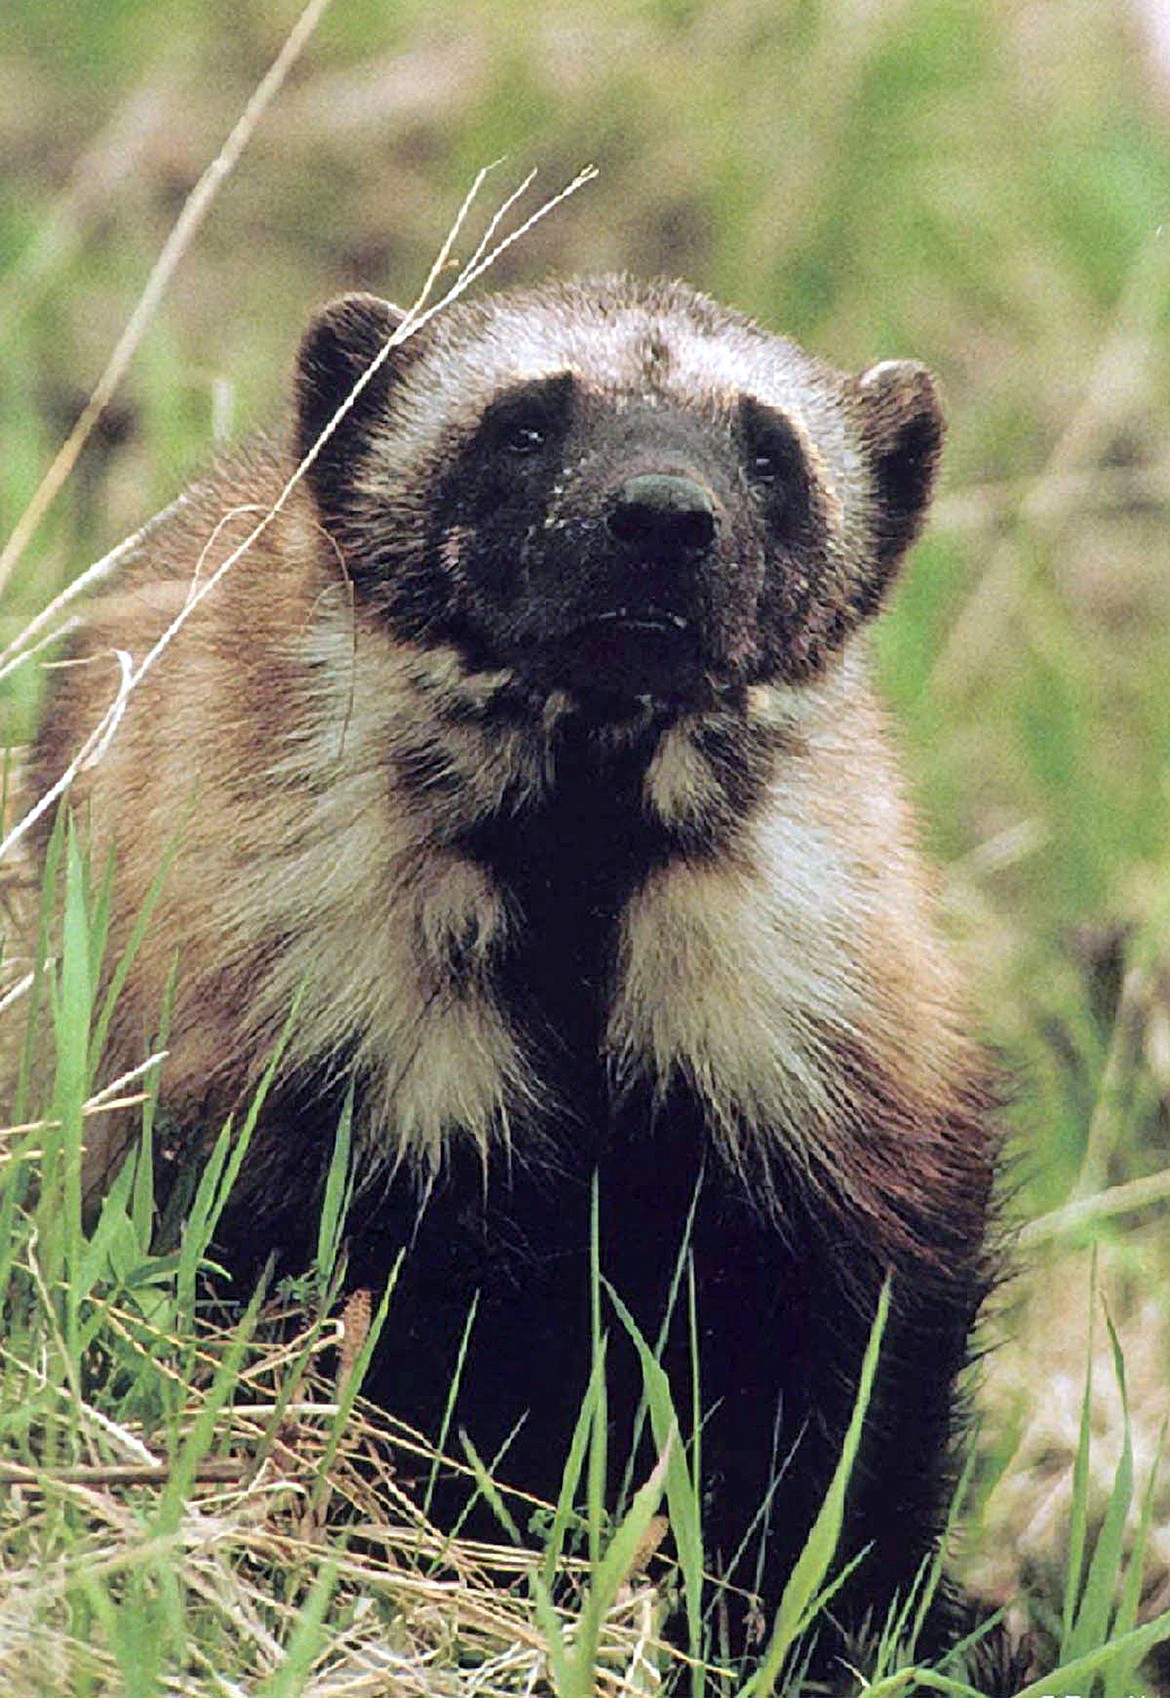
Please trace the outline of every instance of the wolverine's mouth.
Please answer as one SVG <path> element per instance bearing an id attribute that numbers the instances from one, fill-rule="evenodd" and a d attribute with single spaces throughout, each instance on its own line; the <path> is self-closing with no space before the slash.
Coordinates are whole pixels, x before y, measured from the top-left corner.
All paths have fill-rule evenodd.
<path id="1" fill-rule="evenodd" d="M 692 632 L 693 623 L 680 614 L 653 607 L 633 609 L 621 606 L 583 622 L 576 629 L 581 630 L 613 624 L 618 624 L 634 630 L 674 632 L 685 634 Z"/>
<path id="2" fill-rule="evenodd" d="M 583 621 L 572 630 L 571 635 L 587 635 L 592 632 L 604 634 L 614 626 L 631 633 L 643 632 L 660 633 L 666 637 L 691 637 L 695 631 L 695 625 L 680 613 L 669 613 L 666 608 L 615 608 Z"/>
<path id="3" fill-rule="evenodd" d="M 651 605 L 631 607 L 622 605 L 574 624 L 558 645 L 560 663 L 569 686 L 609 695 L 654 696 L 674 700 L 691 695 L 704 674 L 702 648 L 698 627 L 681 613 Z"/>

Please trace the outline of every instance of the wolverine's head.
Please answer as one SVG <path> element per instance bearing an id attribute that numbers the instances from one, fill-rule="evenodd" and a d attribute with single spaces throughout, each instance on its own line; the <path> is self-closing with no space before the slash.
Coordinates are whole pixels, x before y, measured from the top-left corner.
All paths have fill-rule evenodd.
<path id="1" fill-rule="evenodd" d="M 821 669 L 879 603 L 929 501 L 944 430 L 933 379 L 918 364 L 891 361 L 849 378 L 683 286 L 608 278 L 509 294 L 447 310 L 393 350 L 324 443 L 308 474 L 320 520 L 362 603 L 406 642 L 454 646 L 471 669 L 508 670 L 537 693 L 560 690 L 615 713 L 645 699 L 686 708 L 712 703 L 753 683 L 803 680 Z M 395 309 L 371 296 L 351 296 L 326 307 L 306 334 L 299 360 L 296 450 L 306 455 L 402 321 Z"/>

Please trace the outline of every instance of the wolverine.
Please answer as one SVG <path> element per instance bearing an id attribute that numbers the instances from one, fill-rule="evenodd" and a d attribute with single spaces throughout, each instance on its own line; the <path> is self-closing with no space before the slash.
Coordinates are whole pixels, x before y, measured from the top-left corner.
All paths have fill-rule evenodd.
<path id="1" fill-rule="evenodd" d="M 595 1219 L 601 1272 L 651 1341 L 659 1338 L 679 1266 L 691 1270 L 695 1325 L 677 1302 L 661 1351 L 681 1411 L 697 1377 L 706 1565 L 775 1607 L 834 1471 L 882 1284 L 892 1305 L 838 1555 L 857 1564 L 831 1606 L 845 1644 L 908 1592 L 939 1536 L 952 1492 L 956 1399 L 975 1321 L 995 1272 L 988 1227 L 998 1148 L 984 1058 L 941 931 L 867 654 L 867 631 L 927 513 L 945 429 L 935 382 L 920 364 L 892 360 L 848 376 L 683 285 L 617 278 L 548 285 L 451 306 L 401 340 L 398 309 L 364 294 L 327 305 L 304 335 L 287 437 L 228 458 L 146 535 L 57 671 L 32 767 L 42 788 L 56 780 L 115 695 L 121 654 L 140 659 L 267 514 L 271 518 L 181 625 L 70 794 L 98 865 L 114 864 L 109 959 L 117 961 L 169 855 L 173 856 L 108 1031 L 109 1077 L 150 1055 L 170 998 L 160 1103 L 169 1156 L 195 1152 L 248 1103 L 283 1042 L 225 1231 L 226 1260 L 310 1254 L 312 1213 L 343 1105 L 351 1101 L 357 1187 L 350 1268 L 388 1267 L 405 1250 L 374 1383 L 393 1413 L 436 1432 L 471 1304 L 477 1305 L 455 1413 L 485 1456 L 519 1426 L 499 1470 L 508 1482 L 553 1499 L 590 1369 L 590 1242 Z M 625 1336 L 610 1339 L 611 1458 L 625 1462 L 642 1381 Z M 134 1129 L 111 1125 L 87 1153 L 89 1191 L 99 1194 Z M 946 1642 L 945 1599 L 927 1635 Z"/>

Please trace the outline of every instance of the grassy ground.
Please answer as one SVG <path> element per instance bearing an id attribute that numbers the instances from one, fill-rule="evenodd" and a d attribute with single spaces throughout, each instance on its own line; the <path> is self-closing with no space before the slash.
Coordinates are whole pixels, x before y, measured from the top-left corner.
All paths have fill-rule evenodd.
<path id="1" fill-rule="evenodd" d="M 971 1572 L 1008 1599 L 1025 1583 L 1054 1609 L 1057 1644 L 1086 1346 L 1080 1341 L 1096 1308 L 1096 1463 L 1085 1474 L 1103 1504 L 1121 1454 L 1122 1414 L 1099 1305 L 1089 1301 L 1089 1248 L 1096 1246 L 1128 1373 L 1138 1489 L 1145 1487 L 1165 1413 L 1169 1346 L 1164 1162 L 1170 1096 L 1170 69 L 1160 67 L 1137 10 L 1092 0 L 701 0 L 575 7 L 566 0 L 440 7 L 336 0 L 183 260 L 125 381 L 3 591 L 0 637 L 7 641 L 58 587 L 164 503 L 224 436 L 238 436 L 278 412 L 296 340 L 311 307 L 350 286 L 409 298 L 426 270 L 474 171 L 500 156 L 501 193 L 535 164 L 550 192 L 587 162 L 600 176 L 501 260 L 494 281 L 623 266 L 692 280 L 784 329 L 842 366 L 911 353 L 944 379 L 953 423 L 941 500 L 880 637 L 888 690 L 962 944 L 981 990 L 985 1027 L 1020 1082 L 1011 1114 L 1019 1187 L 1012 1208 L 1027 1225 L 1025 1272 L 997 1328 L 1015 1339 L 988 1367 L 983 1523 L 966 1536 Z M 0 27 L 0 546 L 28 504 L 57 445 L 86 400 L 195 179 L 213 156 L 282 42 L 295 14 L 285 0 L 8 0 Z M 134 1647 L 98 1600 L 83 1608 L 71 1579 L 72 1642 L 97 1642 L 89 1688 L 150 1692 L 176 1664 L 149 1608 L 126 1617 L 157 1651 L 136 1687 Z M 49 1373 L 30 1423 L 28 1378 L 8 1379 L 1 1430 L 22 1458 L 54 1431 L 44 1401 L 85 1390 Z M 84 1522 L 83 1480 L 70 1500 L 19 1504 L 49 1571 L 54 1517 Z M 1158 1495 L 1151 1514 L 1148 1610 L 1165 1607 L 1170 1497 Z M 2 684 L 10 738 L 27 733 L 42 682 L 34 665 Z M 76 1414 L 61 1429 L 61 1459 L 98 1442 Z M 336 1581 L 288 1580 L 289 1591 L 332 1610 Z M 181 1398 L 125 1417 L 163 1420 L 176 1445 Z M 255 1644 L 286 1644 L 288 1621 L 256 1619 Z M 81 1335 L 65 1339 L 59 1365 L 84 1360 Z M 50 1245 L 61 1274 L 80 1243 Z"/>

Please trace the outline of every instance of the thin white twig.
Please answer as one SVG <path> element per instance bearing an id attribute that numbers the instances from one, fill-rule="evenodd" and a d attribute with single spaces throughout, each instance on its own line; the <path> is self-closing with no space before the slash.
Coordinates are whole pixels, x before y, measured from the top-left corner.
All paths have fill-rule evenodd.
<path id="1" fill-rule="evenodd" d="M 504 201 L 491 218 L 476 248 L 464 267 L 465 271 L 473 270 L 481 261 L 502 221 L 528 190 L 536 176 L 536 171 L 532 170 Z"/>
<path id="2" fill-rule="evenodd" d="M 186 495 L 181 496 L 150 518 L 130 536 L 124 539 L 79 575 L 28 623 L 0 656 L 0 681 L 28 656 L 23 652 L 31 638 L 38 635 L 67 606 L 79 596 L 98 585 L 159 526 L 171 517 L 186 501 Z M 64 628 L 51 632 L 44 642 L 53 642 L 63 633 Z"/>
<path id="3" fill-rule="evenodd" d="M 423 309 L 429 301 L 442 271 L 448 264 L 455 243 L 465 223 L 471 208 L 488 174 L 495 166 L 490 164 L 478 171 L 459 208 L 442 242 L 416 300 L 404 317 L 408 319 L 412 315 Z"/>
<path id="4" fill-rule="evenodd" d="M 6 665 L 0 667 L 0 681 L 49 648 L 63 637 L 79 626 L 79 620 L 75 617 L 66 620 L 62 626 L 47 633 L 31 647 L 21 651 Z M 67 663 L 58 661 L 50 664 L 59 666 Z"/>
<path id="5" fill-rule="evenodd" d="M 103 728 L 95 746 L 86 755 L 79 770 L 86 770 L 96 765 L 104 754 L 123 716 L 128 698 L 133 685 L 133 657 L 127 650 L 117 649 L 114 653 L 120 668 L 122 679 L 118 693 L 103 722 Z"/>
<path id="6" fill-rule="evenodd" d="M 0 998 L 0 1015 L 28 992 L 35 980 L 35 972 L 29 971 L 14 983 Z"/>
<path id="7" fill-rule="evenodd" d="M 144 1077 L 150 1070 L 160 1065 L 168 1053 L 164 1048 L 152 1053 L 144 1060 L 109 1082 L 89 1097 L 82 1110 L 83 1114 L 94 1113 L 110 1106 L 111 1101 L 125 1091 L 127 1087 Z"/>

